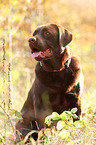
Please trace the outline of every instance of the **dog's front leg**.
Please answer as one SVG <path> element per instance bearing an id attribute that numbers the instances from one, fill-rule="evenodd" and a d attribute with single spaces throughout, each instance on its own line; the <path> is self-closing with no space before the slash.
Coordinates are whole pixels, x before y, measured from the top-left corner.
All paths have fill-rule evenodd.
<path id="1" fill-rule="evenodd" d="M 33 89 L 34 85 L 30 91 L 29 91 L 27 100 L 25 102 L 21 111 L 22 115 L 22 120 L 19 120 L 16 125 L 16 131 L 17 129 L 16 134 L 16 138 L 15 142 L 19 142 L 20 140 L 24 139 L 24 138 L 27 134 L 29 132 L 32 130 L 35 130 L 36 129 L 35 116 L 33 102 L 34 102 L 33 97 Z"/>

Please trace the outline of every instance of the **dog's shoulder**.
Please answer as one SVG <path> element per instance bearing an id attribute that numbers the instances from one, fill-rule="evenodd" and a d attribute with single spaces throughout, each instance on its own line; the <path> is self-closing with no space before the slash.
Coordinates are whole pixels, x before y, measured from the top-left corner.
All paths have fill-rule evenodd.
<path id="1" fill-rule="evenodd" d="M 81 71 L 81 66 L 79 60 L 74 56 L 72 56 L 71 59 L 70 68 L 74 71 L 78 70 L 79 68 Z"/>
<path id="2" fill-rule="evenodd" d="M 74 81 L 75 83 L 77 79 L 78 80 L 80 77 L 81 76 L 82 76 L 82 80 L 81 81 L 83 80 L 83 76 L 81 66 L 79 61 L 76 57 L 72 56 L 71 61 L 69 68 L 72 72 L 73 74 L 72 75 L 74 79 Z"/>

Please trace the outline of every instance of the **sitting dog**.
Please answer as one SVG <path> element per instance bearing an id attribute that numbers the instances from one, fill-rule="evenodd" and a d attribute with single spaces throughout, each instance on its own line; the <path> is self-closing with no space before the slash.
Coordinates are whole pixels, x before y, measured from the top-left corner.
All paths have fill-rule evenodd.
<path id="1" fill-rule="evenodd" d="M 23 139 L 27 134 L 29 132 L 32 130 L 39 130 L 44 127 L 44 121 L 45 117 L 49 115 L 53 112 L 58 112 L 59 114 L 61 113 L 65 110 L 69 110 L 75 107 L 77 107 L 78 110 L 76 114 L 80 117 L 81 111 L 81 107 L 80 98 L 83 88 L 83 76 L 79 61 L 76 57 L 70 55 L 70 48 L 68 45 L 72 40 L 73 39 L 73 35 L 66 29 L 62 27 L 55 24 L 50 24 L 48 25 L 43 25 L 39 27 L 34 31 L 33 35 L 34 36 L 29 39 L 29 44 L 31 51 L 32 55 L 38 62 L 35 68 L 35 72 L 36 76 L 33 84 L 28 94 L 28 97 L 24 104 L 24 105 L 21 111 L 23 119 L 23 120 L 18 122 L 16 125 L 16 129 L 19 130 L 22 135 L 21 136 L 17 135 L 16 142 L 20 141 L 20 139 Z"/>

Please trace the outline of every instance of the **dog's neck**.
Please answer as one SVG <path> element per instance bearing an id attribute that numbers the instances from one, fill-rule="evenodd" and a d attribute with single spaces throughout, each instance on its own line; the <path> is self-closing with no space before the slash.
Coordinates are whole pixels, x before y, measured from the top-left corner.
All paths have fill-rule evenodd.
<path id="1" fill-rule="evenodd" d="M 70 47 L 68 46 L 66 47 L 65 47 L 64 51 L 59 55 L 61 56 L 57 56 L 57 55 L 50 59 L 45 60 L 40 62 L 41 67 L 46 71 L 51 72 L 55 72 L 62 71 L 64 69 L 68 68 L 71 60 L 70 53 Z"/>

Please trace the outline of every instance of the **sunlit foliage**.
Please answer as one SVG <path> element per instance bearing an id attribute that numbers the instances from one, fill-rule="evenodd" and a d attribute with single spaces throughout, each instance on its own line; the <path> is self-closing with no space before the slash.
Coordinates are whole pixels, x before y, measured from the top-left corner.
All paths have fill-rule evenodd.
<path id="1" fill-rule="evenodd" d="M 4 0 L 0 0 L 0 104 L 2 105 L 4 113 L 12 108 L 20 110 L 27 96 L 28 91 L 32 84 L 34 77 L 34 67 L 36 62 L 31 56 L 30 50 L 28 44 L 28 40 L 32 35 L 32 33 L 37 26 L 48 23 L 57 23 L 70 30 L 74 35 L 74 39 L 70 46 L 72 50 L 72 55 L 75 55 L 80 61 L 84 76 L 84 89 L 83 94 L 81 99 L 82 101 L 82 107 L 84 112 L 87 107 L 91 106 L 94 109 L 96 105 L 96 76 L 96 63 L 95 65 L 96 59 L 96 0 L 57 0 Z M 6 126 L 2 126 L 2 120 L 0 120 L 1 128 Z"/>

